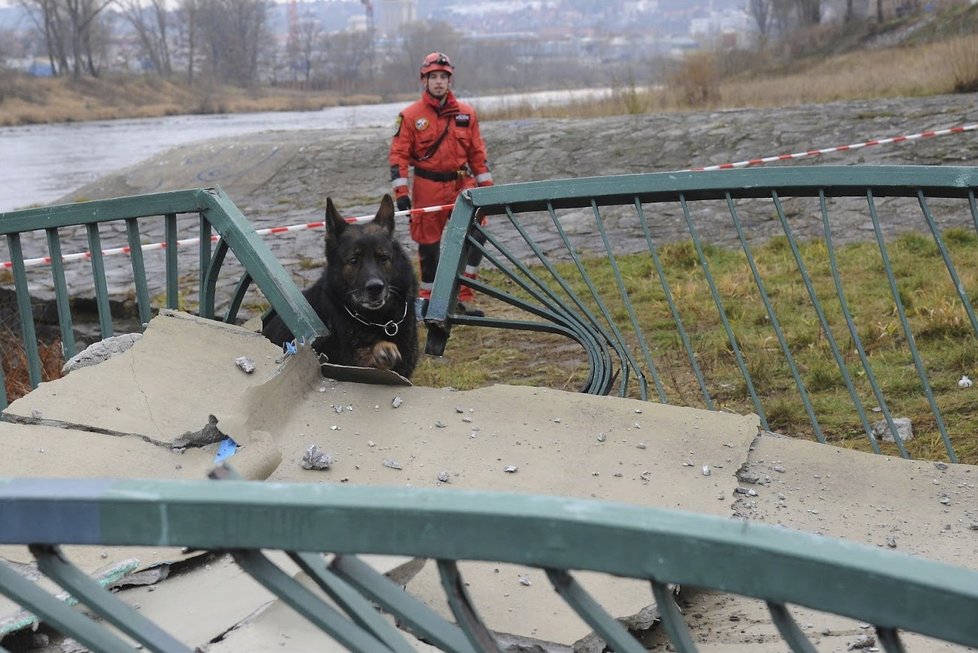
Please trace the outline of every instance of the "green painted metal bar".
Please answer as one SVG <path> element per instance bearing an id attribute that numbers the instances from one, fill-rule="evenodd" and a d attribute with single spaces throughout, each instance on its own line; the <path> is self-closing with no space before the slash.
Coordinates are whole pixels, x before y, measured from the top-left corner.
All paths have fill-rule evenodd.
<path id="1" fill-rule="evenodd" d="M 668 307 L 684 350 L 707 409 L 715 409 L 715 405 L 706 383 L 690 339 L 677 306 L 663 265 L 649 227 L 641 201 L 637 197 L 634 202 L 649 252 Z"/>
<path id="2" fill-rule="evenodd" d="M 51 260 L 52 280 L 55 290 L 55 300 L 57 308 L 64 357 L 66 361 L 76 355 L 76 349 L 73 325 L 60 243 L 58 228 L 47 228 L 46 235 L 49 255 Z"/>
<path id="3" fill-rule="evenodd" d="M 252 278 L 295 336 L 313 345 L 320 339 L 326 337 L 329 331 L 317 314 L 297 289 L 290 276 L 281 264 L 270 252 L 247 219 L 223 192 L 218 189 L 206 189 L 198 192 L 198 197 L 204 216 L 212 225 Z"/>
<path id="4" fill-rule="evenodd" d="M 212 244 L 211 240 L 212 230 L 210 223 L 206 220 L 203 214 L 199 214 L 198 268 L 201 277 L 199 287 L 198 305 L 202 307 L 209 305 L 211 310 L 209 317 L 213 317 L 214 303 L 214 287 L 206 283 L 204 275 L 206 271 L 210 269 Z"/>
<path id="5" fill-rule="evenodd" d="M 29 379 L 33 389 L 42 381 L 42 374 L 38 343 L 29 288 L 21 242 L 19 234 L 8 234 L 7 238 L 9 250 L 11 257 L 18 310 L 20 314 L 20 324 L 22 341 L 28 364 Z"/>
<path id="6" fill-rule="evenodd" d="M 102 626 L 85 617 L 82 613 L 38 587 L 35 583 L 22 576 L 8 565 L 0 563 L 0 592 L 60 632 L 68 634 L 90 650 L 106 653 L 133 653 L 134 647 L 129 643 L 124 641 Z"/>
<path id="7" fill-rule="evenodd" d="M 926 196 L 922 193 L 918 193 L 918 200 L 921 210 L 950 277 L 954 288 L 968 317 L 973 332 L 978 336 L 978 319 L 969 296 L 953 262 L 949 251 L 945 243 L 940 230 L 929 207 Z M 972 196 L 971 201 L 971 211 L 975 211 Z"/>
<path id="8" fill-rule="evenodd" d="M 608 262 L 611 267 L 620 298 L 629 316 L 631 326 L 643 356 L 646 367 L 652 378 L 660 403 L 668 403 L 664 388 L 656 366 L 646 343 L 627 289 L 619 267 L 602 218 L 597 204 L 592 202 L 592 209 Z M 635 371 L 640 384 L 640 395 L 643 400 L 649 400 L 648 385 L 641 367 L 632 354 L 615 321 L 611 319 L 609 326 L 619 339 L 629 364 Z"/>
<path id="9" fill-rule="evenodd" d="M 579 297 L 542 252 L 536 252 L 542 263 L 551 273 L 554 279 L 580 310 L 575 313 L 544 280 L 527 267 L 520 264 L 518 258 L 491 234 L 486 234 L 487 239 L 520 273 L 515 272 L 481 244 L 474 244 L 482 251 L 484 259 L 505 275 L 544 307 L 535 306 L 495 288 L 479 283 L 474 284 L 477 289 L 488 296 L 503 300 L 532 314 L 555 323 L 574 334 L 573 337 L 588 353 L 592 371 L 589 387 L 598 387 L 600 393 L 608 392 L 612 379 L 612 369 L 608 363 L 612 357 L 606 338 L 598 338 L 604 335 Z M 490 319 L 484 323 L 491 324 L 512 325 L 515 321 L 509 320 L 503 321 Z M 591 324 L 594 328 L 587 328 L 586 322 Z"/>
<path id="10" fill-rule="evenodd" d="M 596 205 L 592 205 L 604 247 L 615 278 L 619 296 L 629 316 L 630 325 L 645 364 L 653 380 L 659 402 L 665 404 L 669 403 L 666 392 L 642 329 L 620 270 L 602 218 Z M 641 384 L 641 395 L 643 399 L 648 399 L 647 385 L 640 367 L 635 359 L 630 356 L 628 360 L 634 365 Z M 623 343 L 627 351 L 627 343 Z"/>
<path id="11" fill-rule="evenodd" d="M 885 628 L 877 627 L 876 632 L 878 640 L 886 653 L 907 653 L 906 649 L 903 644 L 899 636 L 898 631 L 894 628 Z"/>
<path id="12" fill-rule="evenodd" d="M 768 294 L 764 280 L 758 268 L 750 246 L 746 237 L 732 197 L 728 194 L 726 199 L 728 210 L 733 222 L 742 249 L 744 253 L 756 287 L 765 309 L 768 319 L 777 339 L 783 356 L 788 365 L 792 377 L 817 440 L 824 445 L 826 441 L 806 387 L 802 379 L 776 312 Z"/>
<path id="13" fill-rule="evenodd" d="M 550 569 L 576 569 L 717 589 L 767 601 L 788 603 L 969 646 L 978 646 L 978 571 L 859 544 L 755 522 L 584 499 L 427 488 L 353 487 L 331 484 L 287 484 L 245 481 L 181 481 L 13 478 L 0 481 L 0 536 L 6 544 L 44 543 L 192 547 L 202 549 L 234 548 L 400 555 L 448 560 L 487 560 Z"/>
<path id="14" fill-rule="evenodd" d="M 631 636 L 623 625 L 603 609 L 565 569 L 546 568 L 546 574 L 554 588 L 561 597 L 606 643 L 615 653 L 647 653 L 647 649 Z"/>
<path id="15" fill-rule="evenodd" d="M 6 381 L 2 361 L 0 361 L 0 410 L 5 409 L 8 405 L 8 398 L 6 390 Z"/>
<path id="16" fill-rule="evenodd" d="M 975 226 L 976 234 L 978 234 L 978 204 L 976 204 L 976 199 L 974 190 L 969 190 L 968 197 L 969 208 L 974 226 Z"/>
<path id="17" fill-rule="evenodd" d="M 380 653 L 388 652 L 392 650 L 373 635 L 350 621 L 333 608 L 322 601 L 310 590 L 296 581 L 271 562 L 261 552 L 253 550 L 231 549 L 230 552 L 237 564 L 264 587 L 274 594 L 305 618 L 332 637 L 343 646 L 352 651 L 376 651 Z"/>
<path id="18" fill-rule="evenodd" d="M 800 251 L 797 240 L 789 224 L 777 190 L 772 192 L 772 198 L 776 211 L 795 261 L 796 267 L 804 285 L 810 301 L 819 321 L 821 332 L 829 345 L 835 362 L 855 408 L 866 435 L 875 453 L 881 453 L 878 441 L 868 420 L 864 405 L 859 395 L 828 320 L 821 302 L 818 297 L 811 277 Z"/>
<path id="19" fill-rule="evenodd" d="M 699 262 L 709 288 L 721 322 L 737 364 L 756 412 L 764 429 L 769 430 L 765 412 L 756 391 L 742 352 L 733 329 L 728 318 L 726 309 L 710 269 L 709 261 L 692 220 L 686 196 L 681 194 L 679 199 L 685 221 L 698 257 Z"/>
<path id="20" fill-rule="evenodd" d="M 359 627 L 376 638 L 391 651 L 397 653 L 417 653 L 398 630 L 379 614 L 377 610 L 354 588 L 328 569 L 327 565 L 322 555 L 305 553 L 289 552 L 289 556 Z"/>
<path id="21" fill-rule="evenodd" d="M 233 324 L 235 321 L 249 289 L 252 283 L 252 278 L 248 271 L 244 272 L 236 285 L 235 290 L 225 312 L 223 319 L 225 323 Z"/>
<path id="22" fill-rule="evenodd" d="M 40 571 L 69 592 L 74 598 L 127 635 L 150 650 L 162 653 L 191 653 L 192 649 L 180 642 L 153 622 L 103 588 L 100 584 L 67 561 L 57 545 L 51 544 L 30 544 L 30 550 L 36 560 Z"/>
<path id="23" fill-rule="evenodd" d="M 126 227 L 129 250 L 130 261 L 136 293 L 137 308 L 141 324 L 147 324 L 152 316 L 151 304 L 149 294 L 138 221 L 137 218 L 125 218 Z"/>
<path id="24" fill-rule="evenodd" d="M 59 205 L 0 213 L 0 234 L 24 232 L 50 228 L 59 228 L 94 223 L 119 221 L 132 217 L 138 218 L 190 212 L 196 210 L 198 189 L 192 189 Z"/>
<path id="25" fill-rule="evenodd" d="M 166 290 L 166 307 L 172 309 L 180 309 L 180 299 L 178 249 L 177 217 L 175 213 L 169 213 L 164 216 L 164 233 Z"/>
<path id="26" fill-rule="evenodd" d="M 425 604 L 353 555 L 338 555 L 330 564 L 330 569 L 357 589 L 387 612 L 396 616 L 400 624 L 412 633 L 444 650 L 460 653 L 478 653 L 458 626 L 445 620 Z"/>
<path id="27" fill-rule="evenodd" d="M 198 310 L 200 315 L 209 319 L 214 319 L 215 313 L 217 280 L 219 276 L 229 249 L 228 242 L 222 239 L 218 243 L 216 250 L 207 264 L 201 267 L 200 288 L 200 303 Z"/>
<path id="28" fill-rule="evenodd" d="M 650 585 L 662 623 L 670 642 L 679 653 L 696 653 L 697 649 L 686 624 L 682 617 L 671 591 L 667 585 L 652 579 Z"/>
<path id="29" fill-rule="evenodd" d="M 97 223 L 88 223 L 86 227 L 90 254 L 96 303 L 101 335 L 103 339 L 112 336 L 114 332 L 112 322 L 112 318 L 105 273 L 105 269 L 101 246 L 101 239 Z"/>
<path id="30" fill-rule="evenodd" d="M 774 187 L 784 196 L 792 195 L 816 197 L 822 192 L 831 197 L 863 196 L 868 186 L 878 195 L 915 198 L 918 190 L 933 198 L 966 198 L 978 185 L 978 168 L 947 166 L 888 166 L 803 166 L 776 168 L 751 168 L 715 171 L 683 171 L 567 179 L 492 186 L 464 191 L 462 197 L 467 212 L 485 208 L 489 214 L 496 206 L 509 205 L 517 212 L 544 211 L 549 204 L 557 208 L 579 208 L 588 206 L 593 198 L 600 204 L 625 204 L 637 197 L 644 203 L 672 202 L 681 194 L 688 200 L 723 200 L 728 192 L 735 198 L 766 198 Z"/>
<path id="31" fill-rule="evenodd" d="M 900 296 L 900 291 L 893 273 L 893 269 L 882 232 L 874 198 L 871 189 L 867 193 L 868 207 L 885 273 L 892 297 L 906 342 L 925 395 L 936 422 L 937 427 L 951 462 L 958 462 L 954 449 L 950 441 L 941 411 L 936 401 L 931 387 L 928 381 L 927 371 L 916 344 L 914 335 L 908 320 L 904 304 Z M 895 429 L 892 433 L 894 440 L 899 440 L 902 448 L 902 439 Z"/>
<path id="32" fill-rule="evenodd" d="M 621 378 L 618 384 L 618 396 L 625 396 L 627 392 L 628 373 L 629 367 L 624 363 L 627 361 L 632 363 L 631 369 L 636 369 L 638 365 L 634 361 L 615 322 L 604 303 L 599 292 L 590 276 L 586 272 L 582 259 L 571 243 L 552 206 L 548 206 L 548 214 L 563 242 L 571 260 L 578 272 L 580 280 L 584 283 L 605 322 L 611 330 L 611 335 L 598 321 L 582 302 L 577 302 L 579 306 L 615 355 L 619 363 L 618 369 L 621 373 Z M 644 377 L 640 377 L 642 399 L 648 399 L 647 387 Z M 600 376 L 613 380 L 615 376 L 614 370 L 609 369 Z"/>
<path id="33" fill-rule="evenodd" d="M 886 421 L 888 428 L 895 438 L 901 457 L 909 458 L 909 454 L 906 450 L 894 423 L 893 418 L 876 378 L 855 324 L 844 290 L 832 240 L 828 209 L 825 201 L 826 195 L 822 192 L 819 197 L 823 228 L 823 234 L 827 248 L 830 270 L 832 275 L 838 301 L 847 325 L 849 336 L 860 358 L 863 370 Z"/>
<path id="34" fill-rule="evenodd" d="M 473 604 L 454 560 L 439 558 L 437 564 L 440 579 L 449 606 L 457 621 L 473 646 L 481 653 L 502 653 L 496 640 L 477 612 Z"/>
<path id="35" fill-rule="evenodd" d="M 542 278 L 520 262 L 519 258 L 490 233 L 485 233 L 485 240 L 502 253 L 510 263 L 520 271 L 519 275 L 507 270 L 506 275 L 545 306 L 550 306 L 553 313 L 560 316 L 560 323 L 572 329 L 576 335 L 575 339 L 587 349 L 597 347 L 590 361 L 599 367 L 592 367 L 591 383 L 602 389 L 602 393 L 609 391 L 613 377 L 612 369 L 609 364 L 612 359 L 612 346 L 605 333 L 587 308 L 579 294 L 575 292 L 568 281 L 559 271 L 550 259 L 527 233 L 511 211 L 507 210 L 507 217 L 563 292 L 579 310 L 574 311 Z M 483 251 L 483 259 L 496 265 L 497 269 L 503 269 L 497 260 L 485 247 L 475 243 Z M 533 289 L 523 284 L 522 277 L 530 279 L 535 287 L 543 291 L 544 295 L 537 294 Z M 481 291 L 489 295 L 491 289 L 486 288 Z M 530 311 L 541 317 L 548 317 L 538 312 Z M 548 318 L 556 322 L 552 316 Z"/>
<path id="36" fill-rule="evenodd" d="M 11 242 L 11 266 L 18 289 L 19 312 L 24 326 L 22 330 L 33 388 L 41 381 L 41 364 L 32 314 L 25 262 L 20 244 L 22 232 L 46 231 L 65 355 L 69 357 L 75 353 L 69 296 L 61 254 L 58 228 L 83 225 L 87 233 L 99 322 L 103 338 L 113 334 L 113 325 L 99 225 L 116 221 L 125 224 L 140 321 L 145 323 L 151 318 L 153 309 L 141 246 L 139 218 L 162 218 L 166 287 L 164 305 L 174 309 L 182 308 L 181 277 L 178 252 L 178 216 L 195 213 L 200 224 L 199 260 L 204 261 L 199 290 L 204 301 L 202 315 L 213 317 L 213 310 L 207 310 L 218 302 L 216 285 L 222 260 L 211 260 L 211 235 L 217 230 L 224 248 L 220 254 L 225 257 L 229 248 L 246 269 L 232 299 L 225 319 L 234 320 L 241 307 L 251 279 L 293 331 L 311 343 L 329 332 L 251 225 L 224 193 L 217 189 L 194 189 L 25 210 L 0 214 L 0 233 Z M 2 399 L 4 408 L 8 402 L 5 389 Z"/>
<path id="37" fill-rule="evenodd" d="M 927 202 L 927 197 L 922 193 L 916 197 L 932 236 L 943 261 L 948 274 L 951 278 L 951 282 L 971 325 L 972 332 L 978 337 L 978 319 L 975 315 L 974 307 L 955 266 L 940 230 Z"/>
<path id="38" fill-rule="evenodd" d="M 784 604 L 767 601 L 767 606 L 773 622 L 793 653 L 818 653 L 817 649 L 805 635 Z"/>
<path id="39" fill-rule="evenodd" d="M 425 321 L 429 328 L 429 347 L 437 348 L 437 344 L 433 341 L 442 337 L 447 340 L 449 329 L 448 315 L 454 307 L 458 290 L 457 279 L 464 269 L 465 254 L 469 245 L 468 236 L 470 226 L 474 224 L 475 208 L 471 201 L 471 193 L 463 192 L 456 199 L 454 208 L 442 236 L 443 247 L 435 276 L 434 286 L 450 289 L 444 293 L 432 293 L 425 314 Z M 454 269 L 450 262 L 456 262 Z"/>

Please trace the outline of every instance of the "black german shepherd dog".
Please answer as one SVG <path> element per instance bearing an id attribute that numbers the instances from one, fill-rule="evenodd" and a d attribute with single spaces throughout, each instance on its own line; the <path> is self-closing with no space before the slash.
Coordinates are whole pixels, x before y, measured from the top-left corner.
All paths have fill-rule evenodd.
<path id="1" fill-rule="evenodd" d="M 302 292 L 304 296 L 329 329 L 329 335 L 316 350 L 334 364 L 390 369 L 409 379 L 418 360 L 418 347 L 415 302 L 418 292 L 418 280 L 413 265 L 395 236 L 394 205 L 390 195 L 385 195 L 373 220 L 363 224 L 350 224 L 339 215 L 331 199 L 327 197 L 325 246 L 326 268 L 317 282 Z M 264 325 L 262 334 L 279 346 L 294 339 L 293 335 L 278 315 L 274 315 Z"/>

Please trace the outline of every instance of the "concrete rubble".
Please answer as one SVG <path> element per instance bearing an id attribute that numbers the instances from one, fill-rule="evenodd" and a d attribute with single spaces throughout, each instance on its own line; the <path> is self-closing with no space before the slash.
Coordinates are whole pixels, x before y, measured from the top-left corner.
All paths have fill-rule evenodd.
<path id="1" fill-rule="evenodd" d="M 0 476 L 204 479 L 212 467 L 219 443 L 193 438 L 209 430 L 232 436 L 239 447 L 230 462 L 244 478 L 267 481 L 476 489 L 584 497 L 762 521 L 978 569 L 978 468 L 876 456 L 760 432 L 758 418 L 623 399 L 501 385 L 469 391 L 322 378 L 317 359 L 305 348 L 282 363 L 281 351 L 253 331 L 164 310 L 129 349 L 49 383 L 9 405 L 0 424 Z M 134 580 L 119 595 L 188 644 L 203 651 L 338 651 L 343 649 L 274 598 L 225 556 L 157 549 L 66 547 L 67 555 L 89 572 L 132 558 L 156 576 L 142 583 Z M 558 597 L 542 572 L 500 564 L 466 563 L 459 565 L 475 604 L 491 629 L 504 634 L 508 650 L 601 651 L 604 646 Z M 678 599 L 700 650 L 725 652 L 786 650 L 762 603 L 717 593 L 677 587 Z M 663 643 L 649 586 L 643 582 L 583 573 L 575 575 L 607 610 L 645 632 L 648 647 Z M 369 561 L 448 617 L 435 565 L 405 558 L 374 558 Z M 823 651 L 844 651 L 872 636 L 866 625 L 798 609 L 797 621 Z M 1 559 L 26 566 L 32 559 L 24 547 L 0 547 Z M 956 650 L 942 645 L 909 637 L 910 650 Z M 0 623 L 18 607 L 0 598 Z M 246 374 L 235 362 L 247 356 L 255 371 Z M 400 382 L 372 370 L 372 381 Z M 281 556 L 276 559 L 292 574 L 300 573 Z M 62 651 L 55 640 L 39 651 Z M 418 651 L 434 650 L 419 642 Z"/>

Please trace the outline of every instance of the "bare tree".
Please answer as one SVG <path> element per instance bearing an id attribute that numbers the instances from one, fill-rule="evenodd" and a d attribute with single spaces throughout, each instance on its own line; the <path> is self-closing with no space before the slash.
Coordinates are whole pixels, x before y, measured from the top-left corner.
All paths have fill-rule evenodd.
<path id="1" fill-rule="evenodd" d="M 172 69 L 168 29 L 170 24 L 165 0 L 149 0 L 148 5 L 140 0 L 118 0 L 122 15 L 133 28 L 139 40 L 143 55 L 147 58 L 156 73 L 165 76 L 172 73 Z"/>
<path id="2" fill-rule="evenodd" d="M 258 82 L 260 54 L 270 43 L 267 21 L 271 0 L 199 0 L 197 31 L 203 50 L 203 57 L 210 73 L 216 78 L 242 86 L 251 86 Z"/>
<path id="3" fill-rule="evenodd" d="M 748 10 L 749 14 L 753 19 L 757 27 L 759 36 L 759 44 L 763 47 L 769 36 L 769 31 L 771 26 L 770 15 L 770 5 L 768 0 L 749 0 L 748 5 Z"/>
<path id="4" fill-rule="evenodd" d="M 115 0 L 19 0 L 19 4 L 26 9 L 35 25 L 43 35 L 54 75 L 65 74 L 70 67 L 75 78 L 80 78 L 85 71 L 94 77 L 99 75 L 95 52 L 105 47 L 106 27 L 97 24 L 98 15 Z"/>
<path id="5" fill-rule="evenodd" d="M 71 31 L 70 41 L 72 50 L 73 68 L 73 74 L 76 79 L 80 78 L 84 67 L 92 77 L 98 77 L 99 71 L 94 59 L 93 50 L 95 44 L 93 37 L 96 31 L 94 22 L 99 13 L 115 0 L 63 0 Z"/>
<path id="6" fill-rule="evenodd" d="M 800 24 L 804 26 L 818 25 L 821 21 L 821 0 L 795 0 L 796 2 Z"/>
<path id="7" fill-rule="evenodd" d="M 457 59 L 458 46 L 461 40 L 460 34 L 449 24 L 441 22 L 428 23 L 424 22 L 415 22 L 407 25 L 401 30 L 403 46 L 401 51 L 391 67 L 393 73 L 397 76 L 403 76 L 405 80 L 409 80 L 411 87 L 417 88 L 420 64 L 427 54 L 434 51 L 445 52 L 450 58 Z"/>
<path id="8" fill-rule="evenodd" d="M 770 19 L 772 23 L 772 33 L 777 33 L 783 35 L 789 33 L 795 23 L 795 0 L 770 0 L 770 6 L 771 14 Z"/>
<path id="9" fill-rule="evenodd" d="M 295 51 L 289 53 L 290 63 L 293 69 L 293 80 L 301 73 L 303 84 L 308 87 L 310 83 L 312 73 L 316 63 L 322 54 L 324 43 L 324 31 L 320 22 L 314 18 L 308 17 L 299 22 L 295 44 L 289 43 Z"/>
<path id="10" fill-rule="evenodd" d="M 197 54 L 197 27 L 201 10 L 201 0 L 180 0 L 176 13 L 177 29 L 180 34 L 182 45 L 184 49 L 187 62 L 187 83 L 192 86 L 194 82 L 195 66 Z"/>
<path id="11" fill-rule="evenodd" d="M 60 4 L 55 0 L 19 0 L 19 4 L 25 9 L 38 32 L 42 35 L 53 75 L 57 76 L 66 73 L 69 68 L 67 49 L 67 24 Z"/>
<path id="12" fill-rule="evenodd" d="M 360 31 L 358 32 L 342 32 L 331 36 L 326 43 L 326 52 L 336 80 L 342 88 L 350 89 L 365 78 L 371 60 L 372 50 L 372 40 L 368 32 Z"/>

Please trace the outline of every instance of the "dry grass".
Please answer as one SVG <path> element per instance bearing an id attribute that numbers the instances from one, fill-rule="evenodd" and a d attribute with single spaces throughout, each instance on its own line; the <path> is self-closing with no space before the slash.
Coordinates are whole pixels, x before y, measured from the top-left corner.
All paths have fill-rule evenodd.
<path id="1" fill-rule="evenodd" d="M 201 85 L 192 87 L 180 82 L 145 76 L 73 80 L 61 78 L 32 78 L 9 72 L 0 72 L 0 126 L 128 118 L 158 117 L 167 115 L 319 110 L 330 106 L 377 103 L 386 100 L 378 95 L 343 96 L 337 93 L 317 93 L 281 88 L 244 89 L 226 86 Z"/>
<path id="2" fill-rule="evenodd" d="M 9 403 L 31 391 L 27 359 L 19 336 L 8 330 L 0 330 L 0 349 L 3 353 L 0 363 L 2 367 L 5 390 Z M 40 343 L 39 348 L 42 370 L 42 380 L 47 381 L 62 377 L 61 369 L 64 362 L 62 354 L 60 341 L 50 343 Z"/>

